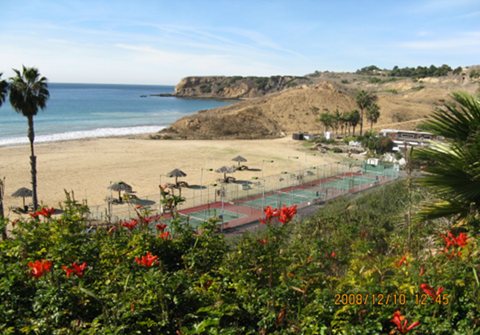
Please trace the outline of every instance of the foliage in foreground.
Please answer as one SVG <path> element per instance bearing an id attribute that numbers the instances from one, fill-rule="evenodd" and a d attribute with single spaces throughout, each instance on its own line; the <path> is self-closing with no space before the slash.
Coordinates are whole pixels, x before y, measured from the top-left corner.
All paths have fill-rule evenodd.
<path id="1" fill-rule="evenodd" d="M 268 210 L 264 219 L 266 230 L 245 234 L 237 240 L 217 234 L 217 221 L 212 219 L 204 223 L 201 234 L 197 234 L 176 219 L 168 225 L 168 231 L 159 223 L 157 227 L 143 211 L 134 225 L 132 220 L 120 227 L 88 233 L 85 227 L 85 207 L 75 207 L 69 200 L 61 219 L 52 219 L 45 215 L 15 222 L 12 238 L 0 243 L 0 330 L 5 334 L 349 334 L 392 334 L 395 328 L 399 334 L 480 334 L 479 264 L 477 239 L 464 227 L 453 227 L 450 222 L 432 222 L 414 227 L 411 240 L 407 240 L 407 227 L 404 217 L 408 204 L 408 195 L 404 183 L 397 182 L 355 199 L 341 199 L 322 209 L 311 219 L 290 222 L 294 209 Z M 414 190 L 411 203 L 417 203 L 426 196 L 419 190 Z M 153 234 L 148 223 L 161 234 Z"/>

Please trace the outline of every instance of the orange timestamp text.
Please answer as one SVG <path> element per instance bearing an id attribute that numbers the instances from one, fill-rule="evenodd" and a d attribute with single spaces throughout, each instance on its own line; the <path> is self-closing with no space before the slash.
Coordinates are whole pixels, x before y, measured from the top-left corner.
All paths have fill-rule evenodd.
<path id="1" fill-rule="evenodd" d="M 335 294 L 335 305 L 365 305 L 369 304 L 376 305 L 405 305 L 407 301 L 407 296 L 404 294 L 341 294 Z M 425 294 L 416 294 L 408 298 L 415 298 L 415 304 L 420 305 L 437 304 L 442 305 L 448 305 L 450 301 L 448 294 L 438 295 L 433 299 Z"/>

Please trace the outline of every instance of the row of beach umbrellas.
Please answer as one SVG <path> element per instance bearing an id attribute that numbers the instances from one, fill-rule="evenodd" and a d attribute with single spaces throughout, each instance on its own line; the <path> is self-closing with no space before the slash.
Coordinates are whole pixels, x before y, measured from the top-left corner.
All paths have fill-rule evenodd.
<path id="1" fill-rule="evenodd" d="M 121 192 L 129 192 L 127 193 L 133 192 L 131 186 L 127 184 L 122 181 L 118 182 L 115 182 L 106 188 L 114 191 L 119 192 L 119 199 L 121 196 Z M 33 192 L 25 187 L 22 187 L 13 193 L 11 197 L 17 197 L 15 198 L 22 197 L 23 199 L 23 205 L 25 208 L 25 197 L 33 197 Z M 175 184 L 178 184 L 178 178 L 187 176 L 188 175 L 179 169 L 175 169 L 167 174 L 175 177 Z M 222 167 L 214 171 L 217 173 L 224 173 L 224 179 L 226 179 L 226 173 L 232 173 L 236 170 L 233 167 L 222 166 Z M 238 162 L 238 166 L 242 162 L 246 162 L 247 160 L 241 156 L 238 156 L 232 159 L 232 161 Z"/>

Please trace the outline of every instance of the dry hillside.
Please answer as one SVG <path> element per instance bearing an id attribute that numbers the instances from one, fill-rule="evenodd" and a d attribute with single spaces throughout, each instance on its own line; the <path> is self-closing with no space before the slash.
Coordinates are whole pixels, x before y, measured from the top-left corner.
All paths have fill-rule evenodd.
<path id="1" fill-rule="evenodd" d="M 355 94 L 361 90 L 367 90 L 377 95 L 381 114 L 378 124 L 374 124 L 374 129 L 389 128 L 413 129 L 435 109 L 449 100 L 449 93 L 459 90 L 477 91 L 479 87 L 479 80 L 470 78 L 467 72 L 474 69 L 479 70 L 480 66 L 467 68 L 459 75 L 450 74 L 444 77 L 426 78 L 415 80 L 408 78 L 397 78 L 392 80 L 387 77 L 378 77 L 386 80 L 380 83 L 370 83 L 372 77 L 348 73 L 317 72 L 300 78 L 309 78 L 308 84 L 294 86 L 275 93 L 267 93 L 260 97 L 245 99 L 236 104 L 206 111 L 201 111 L 194 115 L 182 118 L 153 138 L 169 138 L 173 137 L 190 138 L 245 138 L 245 139 L 283 136 L 287 132 L 306 131 L 321 133 L 322 125 L 316 121 L 322 113 L 338 109 L 340 112 L 358 109 L 355 100 Z M 188 93 L 183 80 L 177 87 L 175 92 Z M 365 120 L 363 129 L 370 129 L 370 124 Z M 273 87 L 275 92 L 283 85 Z M 193 83 L 191 77 L 188 83 Z M 260 94 L 256 90 L 254 95 Z M 243 87 L 243 81 L 239 87 Z"/>

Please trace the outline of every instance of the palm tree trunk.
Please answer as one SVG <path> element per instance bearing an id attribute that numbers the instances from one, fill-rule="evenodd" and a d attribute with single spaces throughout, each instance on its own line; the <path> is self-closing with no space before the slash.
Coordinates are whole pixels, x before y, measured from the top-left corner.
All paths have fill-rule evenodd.
<path id="1" fill-rule="evenodd" d="M 355 127 L 357 127 L 352 125 L 353 131 L 353 136 L 355 136 Z"/>
<path id="2" fill-rule="evenodd" d="M 3 200 L 4 184 L 1 178 L 0 179 L 0 219 L 3 219 L 4 217 Z M 2 231 L 2 240 L 6 240 L 7 238 L 7 227 L 6 225 Z"/>
<path id="3" fill-rule="evenodd" d="M 363 109 L 361 109 L 361 113 L 360 124 L 360 136 L 362 136 L 363 132 Z"/>
<path id="4" fill-rule="evenodd" d="M 371 133 L 373 130 L 373 119 L 371 122 Z"/>
<path id="5" fill-rule="evenodd" d="M 37 190 L 36 169 L 36 158 L 34 154 L 34 130 L 33 115 L 27 117 L 28 123 L 28 136 L 30 143 L 31 154 L 30 158 L 31 168 L 32 190 L 33 194 L 33 206 L 34 210 L 36 210 L 38 206 Z"/>

